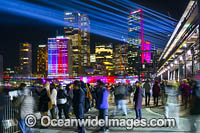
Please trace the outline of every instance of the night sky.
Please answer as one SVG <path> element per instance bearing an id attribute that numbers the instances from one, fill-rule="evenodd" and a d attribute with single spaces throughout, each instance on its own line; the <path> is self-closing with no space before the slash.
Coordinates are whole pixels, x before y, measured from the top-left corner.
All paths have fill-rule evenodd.
<path id="1" fill-rule="evenodd" d="M 50 37 L 55 37 L 57 33 L 62 34 L 63 32 L 63 27 L 34 19 L 24 17 L 7 13 L 0 10 L 0 18 L 1 16 L 0 23 L 0 34 L 1 42 L 0 53 L 3 53 L 4 57 L 4 68 L 7 67 L 12 67 L 18 65 L 18 61 L 19 51 L 18 45 L 19 43 L 28 42 L 32 44 L 33 48 L 33 53 L 36 53 L 36 46 L 39 44 L 47 44 L 47 38 Z M 132 1 L 152 9 L 162 13 L 178 20 L 179 20 L 186 7 L 189 0 L 132 0 Z M 93 34 L 91 34 L 91 43 L 92 51 L 94 51 L 94 43 L 97 42 L 109 42 L 116 43 L 119 41 L 114 40 L 104 37 Z M 36 61 L 36 56 L 37 55 L 33 54 L 33 67 L 35 67 Z"/>

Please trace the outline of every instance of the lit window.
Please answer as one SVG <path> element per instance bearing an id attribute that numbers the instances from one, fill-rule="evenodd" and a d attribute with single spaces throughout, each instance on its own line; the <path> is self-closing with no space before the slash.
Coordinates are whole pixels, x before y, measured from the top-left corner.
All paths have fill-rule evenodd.
<path id="1" fill-rule="evenodd" d="M 25 47 L 29 47 L 29 45 L 30 44 L 26 43 L 22 45 Z"/>
<path id="2" fill-rule="evenodd" d="M 23 64 L 29 64 L 29 62 L 23 62 Z"/>
<path id="3" fill-rule="evenodd" d="M 29 51 L 29 49 L 21 49 L 21 51 Z"/>

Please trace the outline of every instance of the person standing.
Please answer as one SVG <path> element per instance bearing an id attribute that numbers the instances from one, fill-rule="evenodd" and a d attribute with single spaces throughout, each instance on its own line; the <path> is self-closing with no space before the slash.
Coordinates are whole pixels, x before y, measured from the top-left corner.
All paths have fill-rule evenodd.
<path id="1" fill-rule="evenodd" d="M 50 85 L 48 81 L 44 84 L 44 87 L 41 92 L 40 94 L 39 103 L 39 107 L 38 108 L 42 118 L 43 115 L 44 116 L 48 116 L 48 114 L 49 106 L 48 106 L 51 99 L 50 90 Z M 44 127 L 40 126 L 42 127 L 40 128 L 46 128 Z M 45 124 L 47 121 L 44 121 Z"/>
<path id="2" fill-rule="evenodd" d="M 127 85 L 128 93 L 128 98 L 130 104 L 131 102 L 131 95 L 133 91 L 133 89 L 130 83 Z"/>
<path id="3" fill-rule="evenodd" d="M 67 119 L 71 118 L 69 116 L 69 109 L 68 111 L 69 106 L 68 103 L 69 105 L 69 100 L 67 99 L 69 99 L 67 94 L 65 90 L 64 89 L 63 84 L 62 86 L 60 83 L 59 88 L 57 95 L 57 103 L 58 111 L 59 119 L 62 119 L 62 112 L 63 112 L 66 119 Z"/>
<path id="4" fill-rule="evenodd" d="M 143 87 L 145 90 L 145 104 L 146 106 L 150 105 L 150 96 L 151 98 L 150 94 L 151 86 L 149 82 L 149 80 L 148 80 L 144 83 Z"/>
<path id="5" fill-rule="evenodd" d="M 163 80 L 160 85 L 160 89 L 161 101 L 161 102 L 163 106 L 166 102 L 165 98 L 166 92 L 165 91 L 166 85 L 164 80 Z"/>
<path id="6" fill-rule="evenodd" d="M 95 103 L 95 108 L 97 108 L 97 104 L 99 104 L 97 102 L 99 98 L 100 89 L 100 85 L 102 81 L 101 80 L 97 80 L 97 84 L 94 89 L 94 93 Z"/>
<path id="7" fill-rule="evenodd" d="M 85 93 L 84 89 L 81 88 L 81 82 L 76 80 L 75 82 L 74 80 L 73 95 L 73 110 L 76 117 L 76 119 L 84 119 L 84 115 L 85 99 L 85 95 L 86 91 Z M 85 133 L 85 129 L 84 125 L 78 125 L 78 133 Z"/>
<path id="8" fill-rule="evenodd" d="M 99 119 L 104 119 L 105 121 L 107 116 L 108 118 L 108 114 L 109 102 L 108 103 L 109 96 L 109 92 L 107 88 L 105 86 L 103 82 L 100 82 L 99 85 L 100 91 L 97 101 L 97 108 L 99 111 Z M 101 130 L 99 131 L 109 131 L 108 127 L 105 125 L 99 129 Z"/>
<path id="9" fill-rule="evenodd" d="M 67 101 L 68 99 L 67 104 L 67 112 L 69 112 L 69 116 L 72 115 L 71 109 L 73 96 L 73 83 L 72 85 L 71 83 L 67 85 L 65 89 L 65 90 L 67 94 Z"/>
<path id="10" fill-rule="evenodd" d="M 143 94 L 142 90 L 142 86 L 140 82 L 138 80 L 136 83 L 136 89 L 134 95 L 135 109 L 136 115 L 136 119 L 141 119 L 142 117 L 142 111 L 141 113 L 142 105 L 142 96 L 143 98 L 142 94 Z"/>
<path id="11" fill-rule="evenodd" d="M 53 82 L 50 86 L 51 99 L 52 107 L 50 110 L 52 119 L 56 119 L 57 113 L 56 115 L 56 111 L 57 97 L 57 92 L 56 87 L 54 83 Z"/>
<path id="12" fill-rule="evenodd" d="M 160 93 L 160 88 L 158 80 L 156 80 L 154 85 L 153 86 L 153 95 L 154 101 L 154 105 L 158 106 L 159 95 Z"/>

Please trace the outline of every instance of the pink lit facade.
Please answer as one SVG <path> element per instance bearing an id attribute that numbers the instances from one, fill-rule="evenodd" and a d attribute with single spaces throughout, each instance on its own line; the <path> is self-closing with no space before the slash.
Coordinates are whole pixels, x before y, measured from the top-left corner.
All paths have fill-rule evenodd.
<path id="1" fill-rule="evenodd" d="M 48 41 L 48 75 L 68 75 L 68 38 L 60 37 L 56 37 L 58 38 L 49 38 Z"/>

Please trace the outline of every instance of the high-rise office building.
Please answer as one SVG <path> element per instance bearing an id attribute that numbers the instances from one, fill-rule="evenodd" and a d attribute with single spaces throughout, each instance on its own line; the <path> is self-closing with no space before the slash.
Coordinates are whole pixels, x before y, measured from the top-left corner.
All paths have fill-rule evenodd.
<path id="1" fill-rule="evenodd" d="M 113 48 L 112 44 L 96 44 L 95 47 L 96 64 L 96 73 L 94 73 L 98 76 L 112 76 L 113 74 Z"/>
<path id="2" fill-rule="evenodd" d="M 127 38 L 128 46 L 128 75 L 131 76 L 139 75 L 139 72 L 141 60 L 141 49 L 143 49 L 143 16 L 142 9 L 140 9 L 136 11 L 130 13 L 128 17 L 128 27 L 129 25 L 128 32 L 128 40 Z"/>
<path id="3" fill-rule="evenodd" d="M 81 67 L 84 69 L 82 70 L 86 70 L 89 65 L 90 67 L 90 21 L 88 16 L 84 14 L 82 14 L 80 19 L 81 29 L 81 56 L 83 59 L 82 63 L 81 61 Z"/>
<path id="4" fill-rule="evenodd" d="M 65 17 L 64 17 L 66 24 L 65 28 L 64 26 L 64 31 L 65 37 L 67 37 L 72 40 L 70 41 L 72 42 L 69 51 L 71 52 L 72 66 L 72 75 L 70 75 L 74 77 L 86 75 L 86 68 L 89 66 L 90 62 L 89 63 L 90 55 L 90 23 L 89 19 L 87 15 L 81 14 L 77 12 L 65 12 Z"/>
<path id="5" fill-rule="evenodd" d="M 48 38 L 48 77 L 69 76 L 68 69 L 68 48 L 69 42 L 70 42 L 68 38 L 64 37 L 58 37 L 54 38 Z"/>
<path id="6" fill-rule="evenodd" d="M 37 50 L 37 74 L 40 74 L 44 76 L 45 77 L 47 76 L 48 64 L 48 49 L 47 45 L 38 45 Z"/>
<path id="7" fill-rule="evenodd" d="M 139 67 L 140 63 L 140 57 L 139 52 L 140 54 L 140 48 L 139 48 L 136 46 L 129 44 L 128 45 L 128 75 L 130 76 L 134 76 L 138 74 L 138 69 L 140 66 Z"/>
<path id="8" fill-rule="evenodd" d="M 75 77 L 79 76 L 81 71 L 81 64 L 82 60 L 81 55 L 81 38 L 80 21 L 80 13 L 76 12 L 65 12 L 65 17 L 64 17 L 66 24 L 65 28 L 64 26 L 64 31 L 65 37 L 68 37 L 72 42 L 70 48 L 69 46 L 69 51 L 71 51 L 72 67 L 72 75 L 69 76 Z"/>
<path id="9" fill-rule="evenodd" d="M 29 43 L 21 43 L 19 47 L 19 52 L 20 50 L 19 55 L 19 60 L 21 72 L 20 71 L 21 75 L 22 76 L 23 76 L 27 77 L 32 75 L 32 45 Z"/>
<path id="10" fill-rule="evenodd" d="M 118 44 L 114 45 L 113 61 L 114 69 L 114 75 L 117 76 L 127 76 L 128 72 L 128 53 L 127 55 L 128 49 L 128 44 Z"/>

